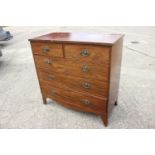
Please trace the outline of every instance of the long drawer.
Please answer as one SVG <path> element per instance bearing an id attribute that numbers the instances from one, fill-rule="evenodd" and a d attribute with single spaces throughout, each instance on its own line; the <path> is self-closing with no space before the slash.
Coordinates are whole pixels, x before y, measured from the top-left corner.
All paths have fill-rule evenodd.
<path id="1" fill-rule="evenodd" d="M 93 80 L 89 79 L 85 79 L 77 77 L 76 78 L 72 76 L 68 75 L 63 75 L 56 73 L 45 72 L 40 70 L 37 72 L 39 73 L 39 77 L 40 81 L 45 81 L 49 82 L 52 86 L 58 87 L 56 86 L 63 87 L 67 87 L 76 91 L 80 92 L 84 92 L 88 93 L 93 94 L 96 96 L 106 97 L 108 93 L 108 83 L 106 82 L 99 82 L 98 80 L 94 79 Z"/>
<path id="2" fill-rule="evenodd" d="M 39 68 L 45 71 L 50 72 L 55 72 L 60 73 L 65 76 L 68 75 L 76 77 L 80 77 L 86 79 L 94 79 L 104 82 L 102 81 L 107 82 L 109 78 L 109 63 L 105 63 L 98 65 L 96 65 L 90 62 L 85 62 L 83 61 L 59 58 L 60 59 L 55 58 L 42 56 L 38 56 L 34 55 L 34 57 L 37 68 Z"/>
<path id="3" fill-rule="evenodd" d="M 72 108 L 76 107 L 80 109 L 78 110 L 93 112 L 102 114 L 106 112 L 107 100 L 106 98 L 101 98 L 93 96 L 87 94 L 74 91 L 73 91 L 70 89 L 63 88 L 63 89 L 58 87 L 54 87 L 45 82 L 41 82 L 41 87 L 45 96 L 50 98 L 56 101 L 61 103 L 65 103 L 69 104 Z"/>

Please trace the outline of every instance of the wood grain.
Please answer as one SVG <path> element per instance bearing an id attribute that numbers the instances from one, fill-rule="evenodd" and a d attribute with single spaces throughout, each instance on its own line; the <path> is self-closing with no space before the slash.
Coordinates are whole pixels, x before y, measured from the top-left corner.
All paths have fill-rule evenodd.
<path id="1" fill-rule="evenodd" d="M 40 56 L 35 55 L 34 57 L 37 67 L 45 71 L 50 72 L 54 74 L 54 72 L 57 73 L 61 74 L 65 76 L 69 75 L 71 76 L 83 78 L 84 80 L 91 79 L 95 79 L 102 82 L 107 82 L 109 79 L 108 74 L 109 76 L 109 63 L 107 62 L 104 63 L 99 65 L 96 65 L 90 62 L 80 61 L 81 60 L 63 59 L 58 58 L 60 59 L 50 57 Z M 83 72 L 82 68 L 85 66 L 87 66 L 89 67 L 89 71 L 87 72 Z M 50 61 L 51 63 L 52 64 L 47 64 L 46 61 Z"/>
<path id="2" fill-rule="evenodd" d="M 74 90 L 64 88 L 64 89 L 58 87 L 55 87 L 51 85 L 48 84 L 50 83 L 42 82 L 41 81 L 41 86 L 43 90 L 44 96 L 49 97 L 54 100 L 60 102 L 62 104 L 67 103 L 73 106 L 73 107 L 77 107 L 81 109 L 81 111 L 90 111 L 94 113 L 97 113 L 95 112 L 102 114 L 107 112 L 105 110 L 107 105 L 107 100 L 105 99 L 93 96 L 83 93 L 74 91 Z M 87 105 L 82 102 L 84 99 L 89 100 L 90 103 Z"/>
<path id="3" fill-rule="evenodd" d="M 107 63 L 109 60 L 109 52 L 110 48 L 108 47 L 99 46 L 85 45 L 66 45 L 64 46 L 65 54 L 65 58 L 78 59 L 76 60 L 87 61 L 91 61 L 96 64 Z M 88 52 L 88 56 L 82 56 L 81 53 L 86 50 Z"/>
<path id="4" fill-rule="evenodd" d="M 62 88 L 67 87 L 76 91 L 81 92 L 92 94 L 95 96 L 98 96 L 106 98 L 108 94 L 108 83 L 106 82 L 100 82 L 94 78 L 93 80 L 91 79 L 85 79 L 77 77 L 67 75 L 63 75 L 56 73 L 45 72 L 40 70 L 39 71 L 39 78 L 41 81 L 45 81 L 52 85 L 53 86 L 57 87 L 57 86 Z M 84 87 L 87 82 L 90 86 L 90 88 L 86 88 Z"/>

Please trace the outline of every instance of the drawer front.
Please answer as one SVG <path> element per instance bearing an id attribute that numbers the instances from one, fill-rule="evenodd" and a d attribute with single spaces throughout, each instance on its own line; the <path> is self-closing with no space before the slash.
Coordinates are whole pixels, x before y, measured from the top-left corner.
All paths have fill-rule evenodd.
<path id="1" fill-rule="evenodd" d="M 81 93 L 64 88 L 64 89 L 56 87 L 51 86 L 48 84 L 44 82 L 41 82 L 41 87 L 45 96 L 52 98 L 52 99 L 61 103 L 67 103 L 71 105 L 73 107 L 77 107 L 81 110 L 85 111 L 98 112 L 102 113 L 106 112 L 106 106 L 107 100 L 105 99 L 92 96 L 91 96 L 87 94 Z"/>
<path id="2" fill-rule="evenodd" d="M 94 80 L 79 78 L 80 77 L 75 77 L 67 75 L 63 75 L 55 73 L 49 73 L 41 71 L 39 71 L 39 77 L 40 81 L 44 81 L 49 82 L 52 86 L 59 87 L 67 87 L 74 90 L 79 92 L 83 92 L 95 95 L 95 96 L 106 97 L 107 97 L 108 93 L 108 83 L 106 82 L 100 82 L 95 79 Z"/>
<path id="3" fill-rule="evenodd" d="M 79 59 L 83 61 L 91 61 L 98 64 L 103 63 L 105 63 L 109 61 L 109 50 L 111 50 L 107 47 L 98 46 L 86 45 L 66 45 L 64 46 L 65 52 L 65 56 L 66 58 Z"/>
<path id="4" fill-rule="evenodd" d="M 62 46 L 61 44 L 51 43 L 31 43 L 32 50 L 34 54 L 47 56 L 58 57 L 63 57 L 63 51 Z"/>
<path id="5" fill-rule="evenodd" d="M 76 60 L 63 59 L 59 59 L 48 57 L 38 56 L 34 56 L 35 61 L 37 68 L 39 68 L 47 72 L 52 72 L 60 73 L 65 76 L 70 75 L 70 76 L 79 77 L 87 80 L 88 79 L 95 79 L 102 82 L 106 82 L 108 81 L 109 71 L 109 64 L 105 63 L 106 64 L 95 65 L 89 62 L 84 62 Z"/>

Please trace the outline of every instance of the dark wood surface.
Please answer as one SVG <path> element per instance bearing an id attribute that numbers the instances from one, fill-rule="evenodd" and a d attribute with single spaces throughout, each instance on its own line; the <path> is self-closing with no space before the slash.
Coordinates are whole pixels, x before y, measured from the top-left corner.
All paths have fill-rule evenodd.
<path id="1" fill-rule="evenodd" d="M 111 34 L 95 33 L 89 33 L 73 32 L 53 32 L 55 33 L 51 33 L 44 35 L 31 39 L 28 39 L 32 42 L 52 42 L 67 43 L 71 43 L 76 44 L 74 43 L 87 44 L 92 44 L 103 45 L 112 46 L 118 40 L 123 36 L 120 34 Z"/>
<path id="2" fill-rule="evenodd" d="M 39 81 L 41 91 L 44 103 L 47 103 L 45 98 L 50 98 L 67 107 L 70 108 L 81 111 L 94 113 L 101 116 L 103 122 L 107 127 L 109 113 L 111 113 L 113 106 L 117 100 L 118 96 L 120 75 L 121 63 L 122 51 L 123 35 L 105 35 L 97 33 L 96 34 L 90 33 L 51 33 L 46 35 L 32 39 L 30 39 L 37 73 Z M 88 100 L 90 104 L 85 104 L 81 101 Z M 88 51 L 85 56 L 80 53 L 84 51 Z M 85 84 L 90 88 L 84 88 Z"/>

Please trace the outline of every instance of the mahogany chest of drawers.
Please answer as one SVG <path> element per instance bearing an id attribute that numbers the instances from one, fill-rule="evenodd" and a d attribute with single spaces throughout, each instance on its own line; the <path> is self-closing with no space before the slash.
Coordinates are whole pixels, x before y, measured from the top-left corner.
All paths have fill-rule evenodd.
<path id="1" fill-rule="evenodd" d="M 103 122 L 107 127 L 108 121 L 108 117 L 111 112 L 114 105 L 117 105 L 118 90 L 119 86 L 120 72 L 122 52 L 123 35 L 117 34 L 110 34 L 112 35 L 97 33 L 68 33 L 52 33 L 35 38 L 29 40 L 31 44 L 34 60 L 39 81 L 41 91 L 44 103 L 46 104 L 46 98 L 50 98 L 63 105 L 69 108 L 85 112 L 89 112 L 94 113 L 101 116 Z"/>

